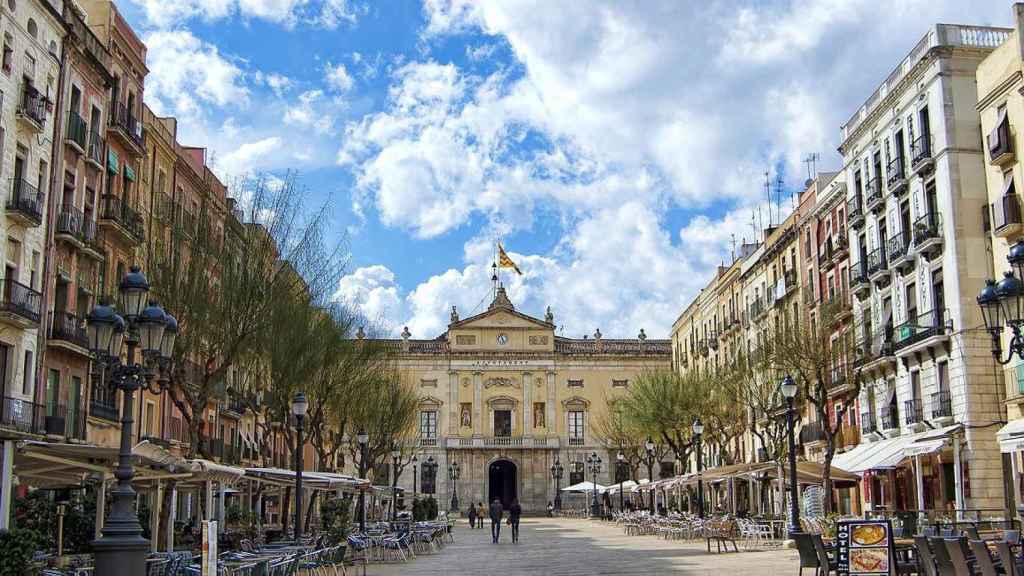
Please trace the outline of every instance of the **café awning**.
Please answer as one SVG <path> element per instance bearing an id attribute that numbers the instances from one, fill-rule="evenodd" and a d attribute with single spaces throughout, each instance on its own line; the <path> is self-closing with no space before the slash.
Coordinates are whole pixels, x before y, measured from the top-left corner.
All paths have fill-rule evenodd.
<path id="1" fill-rule="evenodd" d="M 585 481 L 560 489 L 564 492 L 591 492 L 596 491 L 600 493 L 606 490 L 606 487 L 590 481 Z"/>
<path id="2" fill-rule="evenodd" d="M 192 480 L 204 482 L 217 482 L 232 485 L 245 476 L 246 471 L 243 469 L 221 464 L 203 459 L 195 459 L 188 462 L 190 470 L 192 474 Z"/>
<path id="3" fill-rule="evenodd" d="M 941 450 L 950 435 L 962 427 L 957 424 L 939 429 L 886 439 L 871 443 L 862 444 L 847 452 L 836 456 L 832 464 L 853 473 L 862 474 L 870 470 L 880 470 L 889 469 L 899 466 L 909 457 Z"/>
<path id="4" fill-rule="evenodd" d="M 82 486 L 89 480 L 111 479 L 118 460 L 119 449 L 88 444 L 59 443 L 33 440 L 24 440 L 17 443 L 15 455 L 15 473 L 24 483 L 39 487 L 53 488 Z M 175 456 L 159 446 L 148 441 L 142 441 L 132 448 L 135 470 L 135 482 L 189 477 L 188 468 L 184 460 Z"/>
<path id="5" fill-rule="evenodd" d="M 370 488 L 369 481 L 341 474 L 325 472 L 304 471 L 302 476 L 304 486 L 313 489 L 325 490 L 362 491 Z M 287 487 L 295 484 L 296 473 L 291 470 L 276 468 L 246 468 L 245 476 L 261 482 Z"/>
<path id="6" fill-rule="evenodd" d="M 622 492 L 626 493 L 631 491 L 639 485 L 635 481 L 630 480 L 622 482 L 621 484 L 614 484 L 607 488 L 606 493 L 611 494 L 615 494 L 619 492 L 621 487 Z"/>

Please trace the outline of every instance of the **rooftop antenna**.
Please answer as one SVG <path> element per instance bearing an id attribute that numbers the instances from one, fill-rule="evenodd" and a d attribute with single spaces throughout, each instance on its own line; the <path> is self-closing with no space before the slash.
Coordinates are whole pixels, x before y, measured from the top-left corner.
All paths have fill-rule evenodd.
<path id="1" fill-rule="evenodd" d="M 802 161 L 806 164 L 807 170 L 807 180 L 813 180 L 816 174 L 816 162 L 820 157 L 818 153 L 811 153 Z"/>
<path id="2" fill-rule="evenodd" d="M 768 211 L 769 227 L 772 226 L 773 221 L 772 218 L 771 204 L 772 206 L 770 186 L 769 171 L 766 170 L 764 173 L 765 177 L 765 188 L 766 198 L 768 205 Z"/>
<path id="3" fill-rule="evenodd" d="M 734 263 L 736 260 L 736 240 L 735 235 L 736 234 L 732 233 L 730 234 L 731 238 L 731 244 L 732 262 Z"/>
<path id="4" fill-rule="evenodd" d="M 777 174 L 775 183 L 776 195 L 776 213 L 779 218 L 781 223 L 781 193 L 783 185 L 783 179 L 781 175 Z"/>

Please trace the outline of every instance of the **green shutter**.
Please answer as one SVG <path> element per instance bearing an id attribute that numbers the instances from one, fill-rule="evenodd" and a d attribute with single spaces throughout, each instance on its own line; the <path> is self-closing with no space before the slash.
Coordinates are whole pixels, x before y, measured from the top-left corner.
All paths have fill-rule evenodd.
<path id="1" fill-rule="evenodd" d="M 110 173 L 117 174 L 119 173 L 119 162 L 118 157 L 115 151 L 111 149 L 108 149 L 108 170 Z"/>
<path id="2" fill-rule="evenodd" d="M 1024 362 L 1021 362 L 1016 365 L 1016 376 L 1018 387 L 1018 393 L 1024 396 Z"/>
<path id="3" fill-rule="evenodd" d="M 124 176 L 129 180 L 134 182 L 136 178 L 135 179 L 135 174 L 131 166 L 127 162 L 124 166 Z"/>

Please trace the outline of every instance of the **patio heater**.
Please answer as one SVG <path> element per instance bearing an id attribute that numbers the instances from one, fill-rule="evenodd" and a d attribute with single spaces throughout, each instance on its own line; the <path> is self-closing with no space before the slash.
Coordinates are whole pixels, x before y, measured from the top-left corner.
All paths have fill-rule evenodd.
<path id="1" fill-rule="evenodd" d="M 361 479 L 366 479 L 366 474 L 367 470 L 366 465 L 367 456 L 366 451 L 369 439 L 368 435 L 364 429 L 361 427 L 357 434 L 357 441 L 360 453 L 359 474 Z M 360 491 L 359 501 L 360 519 L 360 531 L 365 534 L 366 526 L 365 488 Z"/>
<path id="2" fill-rule="evenodd" d="M 556 511 L 560 511 L 562 502 L 560 492 L 560 481 L 563 477 L 564 469 L 559 460 L 556 459 L 555 463 L 551 466 L 550 471 L 552 479 L 555 481 L 555 488 L 554 507 Z"/>
<path id="3" fill-rule="evenodd" d="M 702 473 L 703 469 L 702 440 L 702 435 L 704 431 L 704 425 L 698 417 L 692 425 L 692 430 L 696 447 L 696 466 L 698 478 L 697 482 L 698 510 L 698 516 L 704 519 L 705 512 Z"/>
<path id="4" fill-rule="evenodd" d="M 452 494 L 450 508 L 451 512 L 457 512 L 459 508 L 459 504 L 457 492 L 457 482 L 460 476 L 460 468 L 458 462 L 453 462 L 449 464 L 448 470 Z"/>
<path id="5" fill-rule="evenodd" d="M 398 469 L 400 461 L 401 453 L 400 449 L 397 443 L 393 443 L 391 451 L 392 465 L 392 491 L 391 512 L 392 521 L 397 521 L 397 489 Z"/>
<path id="6" fill-rule="evenodd" d="M 294 531 L 296 544 L 302 538 L 303 532 L 302 514 L 303 492 L 303 457 L 304 447 L 303 428 L 304 420 L 308 407 L 308 402 L 304 393 L 300 391 L 295 396 L 291 405 L 291 411 L 296 420 L 297 441 L 295 459 L 295 526 Z"/>
<path id="7" fill-rule="evenodd" d="M 413 493 L 412 498 L 414 504 L 417 497 L 417 483 L 418 479 L 417 474 L 417 469 L 418 459 L 415 453 L 411 456 L 411 462 L 413 470 Z"/>
<path id="8" fill-rule="evenodd" d="M 797 385 L 791 376 L 787 375 L 783 379 L 780 386 L 781 393 L 786 398 L 787 406 L 787 420 L 788 454 L 790 478 L 790 515 L 789 538 L 793 539 L 793 535 L 800 532 L 798 494 L 796 467 L 796 450 L 794 432 L 794 399 L 797 393 Z"/>
<path id="9" fill-rule="evenodd" d="M 100 538 L 92 542 L 95 555 L 95 575 L 112 576 L 123 574 L 144 574 L 150 543 L 142 536 L 143 530 L 135 509 L 136 494 L 131 484 L 134 473 L 132 462 L 132 432 L 135 391 L 145 389 L 159 395 L 169 384 L 168 375 L 178 323 L 154 301 L 146 302 L 150 284 L 138 266 L 133 266 L 119 283 L 119 315 L 113 306 L 102 304 L 95 307 L 87 317 L 89 347 L 94 359 L 92 377 L 122 392 L 122 402 L 119 459 L 114 475 L 118 482 L 111 492 L 113 501 Z M 142 362 L 136 362 L 136 352 L 141 346 Z M 122 344 L 127 344 L 126 357 L 122 362 Z"/>
<path id="10" fill-rule="evenodd" d="M 621 449 L 617 452 L 617 474 L 619 478 L 619 497 L 620 503 L 619 509 L 620 513 L 624 510 L 624 506 L 623 483 L 625 474 L 623 468 L 625 464 L 625 457 Z"/>
<path id="11" fill-rule="evenodd" d="M 602 460 L 594 451 L 590 456 L 588 456 L 586 461 L 590 471 L 592 474 L 592 486 L 590 492 L 592 496 L 591 509 L 591 515 L 594 517 L 599 517 L 600 513 L 596 489 L 597 474 L 601 472 L 601 468 Z"/>
<path id="12" fill-rule="evenodd" d="M 651 437 L 648 435 L 645 445 L 646 460 L 648 472 L 648 481 L 653 483 L 653 469 L 655 445 Z M 655 513 L 655 507 L 656 491 L 652 489 L 650 492 L 649 501 L 649 510 L 652 515 Z"/>

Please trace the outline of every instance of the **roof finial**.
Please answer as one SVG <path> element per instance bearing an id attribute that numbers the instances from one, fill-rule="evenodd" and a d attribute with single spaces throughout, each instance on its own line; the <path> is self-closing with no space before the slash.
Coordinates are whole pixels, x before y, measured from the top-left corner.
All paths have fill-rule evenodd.
<path id="1" fill-rule="evenodd" d="M 451 314 L 450 317 L 451 323 L 454 323 L 459 321 L 459 315 L 457 309 L 457 307 L 453 305 L 451 310 Z"/>
<path id="2" fill-rule="evenodd" d="M 365 338 L 364 326 L 359 326 L 356 333 L 356 337 L 361 340 Z"/>
<path id="3" fill-rule="evenodd" d="M 545 322 L 549 324 L 554 324 L 554 316 L 552 310 L 550 306 L 547 306 L 546 311 L 545 318 Z"/>

